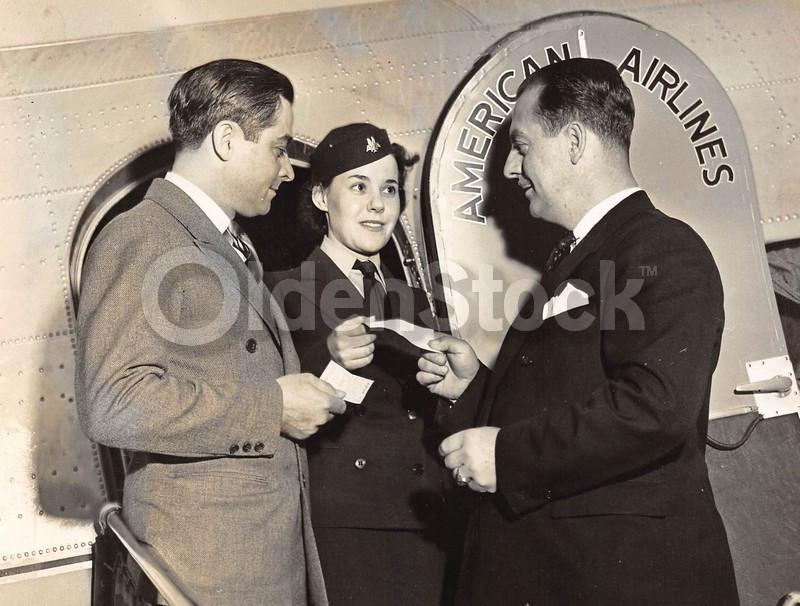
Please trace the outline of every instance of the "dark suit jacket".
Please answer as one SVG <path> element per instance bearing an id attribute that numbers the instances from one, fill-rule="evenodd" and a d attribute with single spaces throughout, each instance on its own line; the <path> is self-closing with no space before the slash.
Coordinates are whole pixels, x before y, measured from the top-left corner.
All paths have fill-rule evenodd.
<path id="1" fill-rule="evenodd" d="M 606 215 L 552 273 L 543 275 L 543 287 L 550 296 L 568 281 L 590 294 L 588 304 L 548 319 L 532 331 L 523 318 L 540 313 L 545 296 L 536 296 L 538 305 L 524 310 L 506 336 L 493 372 L 483 369 L 453 408 L 463 420 L 472 416 L 476 424 L 501 427 L 496 444 L 497 494 L 483 497 L 472 518 L 458 604 L 593 604 L 736 605 L 738 600 L 726 534 L 714 503 L 704 458 L 711 379 L 718 358 L 723 326 L 723 293 L 716 265 L 705 244 L 690 227 L 657 211 L 643 192 L 635 193 Z"/>
<path id="2" fill-rule="evenodd" d="M 348 404 L 348 412 L 325 425 L 308 443 L 313 521 L 315 527 L 341 527 L 387 529 L 419 529 L 434 523 L 442 508 L 443 467 L 435 452 L 440 434 L 431 435 L 426 418 L 430 418 L 436 401 L 415 381 L 417 348 L 409 348 L 404 352 L 397 351 L 405 341 L 388 334 L 379 334 L 373 363 L 355 373 L 375 381 L 361 405 Z M 268 276 L 278 302 L 283 304 L 303 370 L 319 376 L 331 359 L 326 344 L 326 338 L 341 321 L 354 315 L 368 315 L 363 298 L 348 279 L 322 250 L 316 248 L 300 268 Z M 423 326 L 431 320 L 430 312 L 424 295 L 391 276 L 383 266 L 389 304 L 386 317 L 400 317 Z"/>
<path id="3" fill-rule="evenodd" d="M 299 371 L 299 362 L 279 308 L 207 217 L 183 191 L 165 180 L 156 179 L 139 205 L 111 221 L 98 236 L 87 255 L 78 313 L 77 402 L 82 427 L 91 440 L 135 452 L 125 482 L 123 512 L 134 533 L 154 550 L 198 604 L 277 604 L 286 605 L 327 604 L 318 556 L 309 520 L 305 450 L 281 435 L 282 393 L 276 378 Z"/>

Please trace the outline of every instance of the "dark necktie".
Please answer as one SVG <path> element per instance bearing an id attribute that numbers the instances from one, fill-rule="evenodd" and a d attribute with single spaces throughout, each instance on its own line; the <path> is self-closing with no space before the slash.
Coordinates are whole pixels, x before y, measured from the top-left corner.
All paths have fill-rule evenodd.
<path id="1" fill-rule="evenodd" d="M 386 294 L 385 289 L 377 277 L 377 269 L 371 261 L 362 261 L 358 260 L 354 263 L 353 268 L 361 272 L 363 276 L 364 300 L 369 304 L 369 314 L 379 320 L 384 319 L 385 302 Z"/>
<path id="2" fill-rule="evenodd" d="M 572 246 L 576 241 L 574 234 L 570 230 L 559 242 L 553 249 L 548 257 L 545 268 L 549 272 L 555 268 L 564 256 L 568 255 L 571 251 Z"/>

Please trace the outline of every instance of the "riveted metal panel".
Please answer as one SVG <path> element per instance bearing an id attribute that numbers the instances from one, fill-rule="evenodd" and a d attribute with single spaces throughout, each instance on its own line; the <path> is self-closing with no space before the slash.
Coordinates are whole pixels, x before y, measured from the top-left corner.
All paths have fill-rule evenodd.
<path id="1" fill-rule="evenodd" d="M 180 73 L 190 68 L 221 57 L 247 58 L 269 63 L 271 58 L 315 51 L 325 47 L 327 43 L 315 28 L 313 14 L 307 13 L 258 18 L 239 21 L 211 24 L 151 34 L 152 42 L 163 62 L 165 72 Z"/>
<path id="2" fill-rule="evenodd" d="M 729 2 L 704 5 L 703 11 L 709 19 L 701 24 L 689 21 L 685 26 L 691 34 L 690 46 L 694 38 L 701 45 L 695 50 L 704 57 L 724 85 L 737 85 L 752 82 L 779 80 L 796 77 L 800 63 L 800 45 L 791 42 L 800 39 L 800 3 L 790 0 L 753 3 L 746 0 L 734 0 Z"/>
<path id="3" fill-rule="evenodd" d="M 164 67 L 149 37 L 137 34 L 56 45 L 21 49 L 0 53 L 0 70 L 5 74 L 1 81 L 0 96 L 13 96 L 62 90 L 77 87 L 84 87 L 111 82 L 148 77 L 163 71 Z"/>
<path id="4" fill-rule="evenodd" d="M 62 332 L 58 335 L 36 336 L 0 345 L 0 412 L 4 420 L 0 445 L 0 456 L 4 462 L 0 483 L 0 524 L 3 540 L 0 550 L 0 570 L 89 553 L 95 534 L 92 524 L 104 496 L 95 446 L 84 437 L 78 425 L 74 397 L 74 357 L 71 336 Z"/>
<path id="5" fill-rule="evenodd" d="M 428 2 L 420 0 L 403 2 L 401 1 L 361 7 L 355 6 L 321 10 L 314 13 L 315 25 L 329 43 L 338 48 L 356 43 L 362 44 L 395 39 L 419 40 L 430 34 L 437 34 L 449 31 L 459 31 L 472 29 L 476 24 L 467 15 L 450 2 Z"/>
<path id="6" fill-rule="evenodd" d="M 0 172 L 4 177 L 0 200 L 49 191 L 69 191 L 90 186 L 107 166 L 134 149 L 168 136 L 166 98 L 173 82 L 169 76 L 120 84 L 0 100 L 0 121 Z"/>
<path id="7" fill-rule="evenodd" d="M 469 70 L 476 59 L 475 49 L 481 49 L 490 45 L 493 40 L 482 30 L 460 32 L 448 32 L 437 35 L 435 40 L 423 40 L 421 44 L 409 47 L 408 41 L 392 40 L 374 42 L 369 45 L 369 52 L 350 59 L 347 63 L 348 70 L 363 83 L 361 91 L 370 96 L 371 104 L 381 114 L 388 113 L 395 131 L 423 128 L 432 126 L 431 107 L 442 107 L 457 84 Z"/>
<path id="8" fill-rule="evenodd" d="M 757 184 L 765 237 L 769 241 L 800 237 L 800 222 L 797 217 L 800 207 L 797 202 L 800 191 L 800 182 L 790 176 L 796 174 L 800 158 L 800 85 L 773 85 L 753 86 L 731 90 L 730 95 L 738 110 L 747 136 L 749 151 Z M 788 232 L 782 236 L 780 229 Z"/>
<path id="9" fill-rule="evenodd" d="M 0 276 L 2 280 L 0 304 L 0 346 L 30 336 L 58 336 L 72 333 L 72 321 L 68 314 L 68 299 L 67 260 L 69 252 L 64 244 L 72 214 L 83 192 L 79 189 L 68 192 L 50 192 L 7 200 L 0 203 L 7 216 L 8 235 L 0 241 Z M 38 293 L 39 300 L 31 302 L 31 292 Z"/>

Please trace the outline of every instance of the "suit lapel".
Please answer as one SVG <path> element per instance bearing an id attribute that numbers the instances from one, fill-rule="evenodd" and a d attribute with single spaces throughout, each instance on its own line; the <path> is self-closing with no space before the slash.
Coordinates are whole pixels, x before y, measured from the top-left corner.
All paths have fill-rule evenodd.
<path id="1" fill-rule="evenodd" d="M 368 304 L 350 280 L 328 256 L 318 247 L 312 251 L 306 262 L 314 262 L 314 300 L 310 302 L 320 307 L 320 312 L 327 321 L 329 326 L 334 326 L 341 320 L 326 309 L 322 309 L 319 303 L 322 299 L 323 290 L 334 282 L 339 285 L 337 289 L 345 292 L 349 299 L 360 302 L 360 307 L 355 307 L 351 310 L 353 314 L 368 315 L 369 311 Z M 382 264 L 381 269 L 387 288 L 387 304 L 385 312 L 385 319 L 397 317 L 404 308 L 400 299 L 401 293 L 388 286 L 394 283 L 393 276 L 386 266 Z M 414 314 L 423 311 L 428 307 L 418 310 L 415 299 Z M 412 322 L 416 321 L 414 317 L 403 318 Z"/>
<path id="2" fill-rule="evenodd" d="M 581 241 L 570 254 L 563 258 L 560 264 L 551 272 L 546 272 L 542 277 L 542 284 L 548 297 L 552 297 L 557 291 L 574 273 L 588 256 L 598 250 L 602 244 L 634 216 L 654 208 L 647 195 L 639 190 L 621 202 L 602 218 Z M 492 380 L 489 386 L 487 401 L 493 402 L 492 394 L 502 379 L 532 330 L 522 330 L 523 318 L 530 318 L 532 313 L 541 314 L 543 309 L 534 306 L 535 297 L 523 307 L 506 335 L 494 366 Z M 485 425 L 488 421 L 492 408 L 491 404 L 484 406 L 479 417 L 479 425 Z"/>
<path id="3" fill-rule="evenodd" d="M 386 297 L 384 313 L 385 319 L 394 319 L 399 318 L 415 324 L 425 326 L 429 323 L 423 314 L 427 312 L 433 314 L 423 289 L 418 289 L 408 285 L 405 279 L 395 277 L 386 265 L 381 264 L 381 270 L 386 286 Z"/>
<path id="4" fill-rule="evenodd" d="M 268 328 L 276 344 L 280 347 L 281 340 L 278 328 L 273 313 L 273 298 L 262 282 L 257 282 L 254 276 L 234 250 L 221 236 L 221 244 L 196 240 L 195 243 L 199 250 L 205 255 L 210 267 L 215 270 L 218 276 L 223 278 L 243 296 L 251 309 L 255 311 Z"/>
<path id="5" fill-rule="evenodd" d="M 351 308 L 352 314 L 363 315 L 368 314 L 368 308 L 363 297 L 349 279 L 318 246 L 307 259 L 314 263 L 315 272 L 314 277 L 315 284 L 314 293 L 315 299 L 312 303 L 320 307 L 320 312 L 326 319 L 328 326 L 335 326 L 343 320 L 330 310 L 322 307 L 320 303 L 323 299 L 323 291 L 331 284 L 336 284 L 336 291 L 343 291 L 351 301 L 358 301 L 360 306 Z"/>
<path id="6" fill-rule="evenodd" d="M 158 204 L 184 226 L 194 239 L 197 247 L 205 256 L 211 269 L 240 293 L 269 329 L 273 339 L 280 350 L 281 344 L 280 334 L 271 310 L 274 306 L 271 295 L 261 281 L 257 281 L 246 265 L 208 218 L 184 191 L 167 181 L 162 179 L 154 179 L 146 197 Z"/>
<path id="7" fill-rule="evenodd" d="M 552 272 L 544 272 L 542 279 L 542 284 L 550 297 L 562 286 L 588 256 L 598 250 L 601 245 L 610 237 L 617 233 L 620 228 L 635 215 L 654 208 L 646 193 L 640 190 L 627 197 L 608 212 L 589 232 L 578 244 L 570 254 L 564 257 Z"/>

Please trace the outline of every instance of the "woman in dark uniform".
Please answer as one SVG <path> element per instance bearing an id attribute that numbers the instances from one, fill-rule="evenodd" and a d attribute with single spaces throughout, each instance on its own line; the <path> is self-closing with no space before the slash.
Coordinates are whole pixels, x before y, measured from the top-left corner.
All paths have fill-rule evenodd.
<path id="1" fill-rule="evenodd" d="M 442 603 L 445 572 L 443 485 L 447 477 L 434 450 L 442 437 L 434 433 L 428 420 L 436 402 L 415 380 L 417 352 L 400 352 L 407 343 L 386 331 L 377 336 L 367 327 L 367 317 L 400 318 L 422 325 L 431 319 L 425 294 L 392 277 L 380 260 L 380 251 L 388 243 L 403 206 L 403 179 L 406 167 L 412 163 L 401 146 L 390 142 L 386 131 L 369 124 L 351 124 L 330 131 L 311 156 L 311 179 L 304 202 L 308 217 L 320 227 L 321 242 L 299 269 L 271 275 L 275 298 L 284 305 L 303 370 L 319 375 L 332 359 L 350 371 L 375 381 L 361 404 L 349 404 L 347 412 L 326 425 L 308 441 L 312 519 L 331 606 L 354 605 L 436 606 Z"/>

